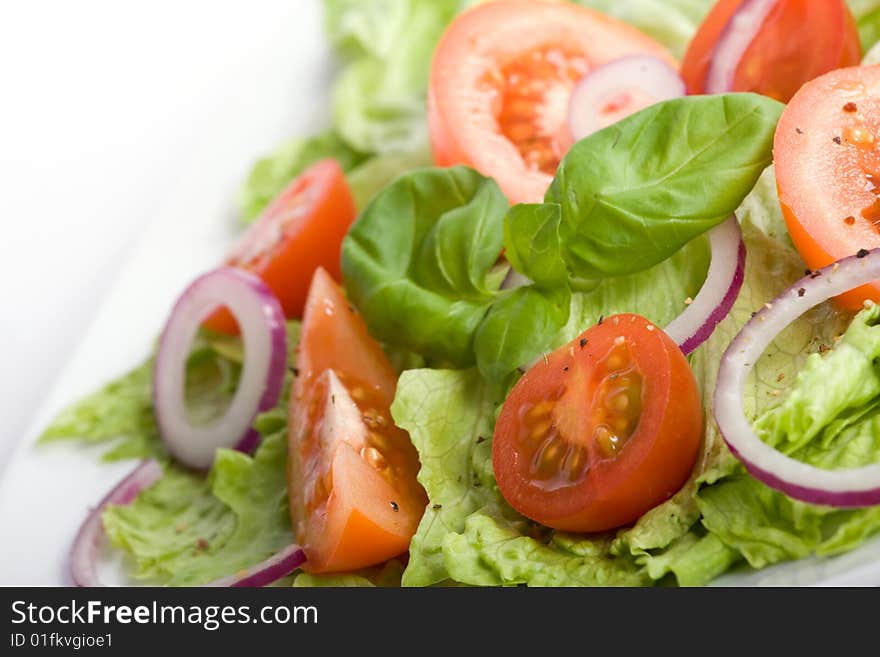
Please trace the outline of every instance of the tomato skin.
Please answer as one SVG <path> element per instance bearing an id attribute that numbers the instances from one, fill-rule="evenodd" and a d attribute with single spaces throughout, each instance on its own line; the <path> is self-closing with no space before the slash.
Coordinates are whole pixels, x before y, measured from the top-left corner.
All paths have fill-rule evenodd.
<path id="1" fill-rule="evenodd" d="M 667 335 L 638 315 L 626 314 L 605 319 L 603 323 L 585 331 L 578 339 L 558 349 L 523 375 L 505 402 L 496 425 L 493 444 L 493 466 L 500 490 L 507 501 L 523 515 L 551 527 L 565 531 L 588 532 L 604 531 L 630 523 L 674 494 L 685 483 L 695 462 L 703 431 L 703 416 L 696 382 L 684 355 Z M 622 336 L 642 378 L 640 417 L 630 438 L 611 456 L 600 452 L 590 433 L 590 419 L 603 401 L 586 382 L 592 381 L 607 361 L 604 357 Z M 523 418 L 551 391 L 565 389 L 552 414 L 555 429 L 563 433 L 564 413 L 576 413 L 576 435 L 562 435 L 569 443 L 585 447 L 589 460 L 582 480 L 556 487 L 541 486 L 534 474 L 535 455 L 524 448 Z M 568 393 L 582 409 L 564 409 Z"/>
<path id="2" fill-rule="evenodd" d="M 287 318 L 301 318 L 313 272 L 321 266 L 337 280 L 341 280 L 341 243 L 357 214 L 355 202 L 340 166 L 334 159 L 324 159 L 313 164 L 283 190 L 248 229 L 226 259 L 226 265 L 244 269 L 257 274 L 273 291 L 284 309 Z M 226 309 L 221 309 L 206 320 L 205 327 L 222 333 L 237 334 L 235 321 Z"/>
<path id="3" fill-rule="evenodd" d="M 787 102 L 804 83 L 833 69 L 858 64 L 861 58 L 861 47 L 856 22 L 844 0 L 780 0 L 767 16 L 762 26 L 744 53 L 736 71 L 732 91 L 753 91 Z M 730 20 L 745 0 L 721 0 L 714 5 L 691 42 L 682 64 L 682 75 L 691 94 L 705 93 L 705 83 L 717 43 L 725 32 Z"/>
<path id="4" fill-rule="evenodd" d="M 456 18 L 444 34 L 434 53 L 428 92 L 428 114 L 432 151 L 438 166 L 469 165 L 496 179 L 511 202 L 541 202 L 560 158 L 574 142 L 567 125 L 568 100 L 576 80 L 596 66 L 629 54 L 653 54 L 677 69 L 677 63 L 659 43 L 627 24 L 575 3 L 541 0 L 498 0 L 477 5 Z M 513 131 L 526 130 L 528 134 L 515 139 Z M 520 152 L 529 143 L 535 144 L 533 152 Z"/>
<path id="5" fill-rule="evenodd" d="M 791 237 L 800 254 L 810 268 L 819 269 L 841 258 L 855 254 L 860 249 L 871 249 L 880 246 L 880 234 L 877 221 L 880 161 L 876 143 L 880 131 L 880 66 L 862 66 L 835 70 L 808 83 L 795 95 L 781 116 L 774 139 L 774 163 L 781 208 Z M 880 283 L 872 283 L 841 295 L 837 300 L 842 306 L 854 310 L 860 309 L 865 299 L 880 301 Z"/>
<path id="6" fill-rule="evenodd" d="M 296 353 L 296 375 L 290 399 L 288 473 L 291 520 L 308 559 L 304 569 L 314 573 L 346 571 L 380 563 L 407 551 L 428 499 L 416 479 L 419 467 L 418 456 L 406 432 L 391 423 L 390 406 L 394 398 L 397 376 L 380 346 L 369 334 L 362 319 L 346 300 L 337 284 L 322 267 L 315 273 L 306 305 L 300 341 Z M 374 449 L 373 435 L 380 434 L 382 460 L 389 466 L 381 470 L 367 462 L 369 450 Z M 368 413 L 384 418 L 381 428 L 366 422 Z"/>

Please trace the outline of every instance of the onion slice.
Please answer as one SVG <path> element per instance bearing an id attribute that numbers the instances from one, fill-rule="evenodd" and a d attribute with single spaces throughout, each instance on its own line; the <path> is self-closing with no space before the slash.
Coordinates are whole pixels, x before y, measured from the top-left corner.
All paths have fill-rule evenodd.
<path id="1" fill-rule="evenodd" d="M 160 479 L 163 473 L 161 465 L 153 459 L 144 461 L 109 492 L 89 514 L 79 529 L 73 543 L 70 553 L 70 570 L 73 581 L 77 586 L 86 587 L 102 586 L 97 574 L 97 558 L 104 531 L 101 517 L 104 510 L 109 504 L 122 505 L 130 504 L 143 489 L 147 488 Z"/>
<path id="2" fill-rule="evenodd" d="M 291 573 L 305 563 L 306 557 L 304 550 L 298 545 L 292 544 L 264 561 L 242 572 L 218 579 L 203 586 L 210 587 L 261 587 L 266 586 Z"/>
<path id="3" fill-rule="evenodd" d="M 576 84 L 569 102 L 568 119 L 570 132 L 576 141 L 627 116 L 652 104 L 686 95 L 686 87 L 678 72 L 661 59 L 650 55 L 629 55 L 611 61 L 590 71 Z"/>
<path id="4" fill-rule="evenodd" d="M 828 299 L 880 278 L 880 248 L 843 259 L 800 280 L 755 314 L 730 344 L 722 359 L 714 396 L 714 415 L 719 428 L 729 448 L 755 478 L 795 499 L 810 503 L 839 507 L 858 507 L 880 504 L 880 464 L 841 470 L 824 470 L 790 458 L 762 441 L 752 428 L 743 410 L 742 395 L 748 374 L 771 341 L 792 322 L 809 309 Z"/>
<path id="5" fill-rule="evenodd" d="M 252 424 L 257 414 L 274 407 L 281 393 L 287 357 L 287 342 L 283 311 L 279 302 L 262 280 L 252 274 L 236 269 L 224 267 L 201 276 L 188 287 L 177 301 L 162 333 L 154 365 L 153 400 L 157 422 L 164 444 L 178 461 L 193 468 L 206 469 L 212 465 L 217 448 L 233 448 L 243 451 L 252 451 L 260 439 Z M 193 426 L 187 415 L 184 394 L 187 358 L 195 335 L 203 319 L 221 305 L 225 305 L 237 320 L 243 340 L 245 357 L 239 385 L 232 401 L 221 418 L 205 426 Z"/>
<path id="6" fill-rule="evenodd" d="M 725 93 L 732 90 L 736 71 L 744 54 L 754 39 L 769 14 L 776 6 L 778 0 L 745 0 L 735 12 L 725 27 L 714 49 L 704 87 L 707 94 Z"/>
<path id="7" fill-rule="evenodd" d="M 727 220 L 711 229 L 708 233 L 711 251 L 711 260 L 707 276 L 697 296 L 682 313 L 666 326 L 664 330 L 678 344 L 685 355 L 689 354 L 710 337 L 716 327 L 728 314 L 737 298 L 743 284 L 746 252 L 740 227 L 735 215 L 731 215 Z"/>

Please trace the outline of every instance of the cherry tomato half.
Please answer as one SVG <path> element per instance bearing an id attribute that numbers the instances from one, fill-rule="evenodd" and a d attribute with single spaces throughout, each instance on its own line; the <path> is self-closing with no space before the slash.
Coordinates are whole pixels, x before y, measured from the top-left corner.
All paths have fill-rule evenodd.
<path id="1" fill-rule="evenodd" d="M 573 3 L 519 0 L 501 0 L 480 4 L 457 17 L 444 34 L 434 54 L 429 84 L 428 113 L 431 141 L 435 162 L 442 167 L 465 163 L 496 179 L 511 202 L 540 202 L 563 155 L 573 143 L 567 120 L 569 101 L 575 82 L 594 67 L 622 56 L 641 53 L 655 55 L 677 68 L 677 63 L 660 44 L 634 28 L 598 12 Z"/>
<path id="2" fill-rule="evenodd" d="M 767 15 L 737 66 L 732 91 L 755 92 L 787 102 L 803 83 L 834 69 L 857 64 L 861 58 L 861 48 L 856 23 L 844 0 L 779 0 Z M 747 0 L 720 0 L 713 7 L 691 42 L 682 64 L 682 75 L 691 94 L 705 93 L 705 83 L 717 44 L 728 28 L 734 15 Z"/>
<path id="3" fill-rule="evenodd" d="M 698 387 L 686 359 L 676 344 L 664 332 L 636 314 L 621 314 L 604 320 L 527 371 L 514 387 L 503 406 L 495 428 L 493 443 L 493 467 L 501 494 L 517 511 L 537 522 L 561 530 L 584 532 L 605 531 L 631 522 L 675 493 L 684 484 L 695 462 L 702 435 L 703 419 Z"/>
<path id="4" fill-rule="evenodd" d="M 836 70 L 807 83 L 792 99 L 778 123 L 774 144 L 774 163 L 781 207 L 791 236 L 799 252 L 809 267 L 817 269 L 864 249 L 880 248 L 880 87 L 880 65 Z M 846 293 L 838 299 L 843 305 L 855 310 L 860 308 L 865 299 L 880 301 L 880 281 Z"/>
<path id="5" fill-rule="evenodd" d="M 397 376 L 378 343 L 368 334 L 366 326 L 342 294 L 341 290 L 325 270 L 319 268 L 314 276 L 306 306 L 296 358 L 297 371 L 290 402 L 288 479 L 291 516 L 298 540 L 305 549 L 308 561 L 303 568 L 311 572 L 346 571 L 380 563 L 406 551 L 428 501 L 416 478 L 419 468 L 418 455 L 406 432 L 392 424 L 390 408 L 395 393 Z"/>
<path id="6" fill-rule="evenodd" d="M 226 259 L 227 265 L 247 270 L 258 275 L 274 292 L 288 318 L 301 317 L 313 272 L 322 266 L 337 280 L 341 280 L 341 243 L 357 214 L 354 200 L 338 163 L 332 159 L 324 159 L 313 164 L 283 190 L 248 229 Z M 204 327 L 224 333 L 237 334 L 237 326 L 231 314 L 224 307 L 205 320 Z"/>

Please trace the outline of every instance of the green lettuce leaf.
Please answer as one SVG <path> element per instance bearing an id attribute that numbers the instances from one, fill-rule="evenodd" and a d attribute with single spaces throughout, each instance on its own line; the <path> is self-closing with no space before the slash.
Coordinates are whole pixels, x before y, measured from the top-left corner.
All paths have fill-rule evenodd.
<path id="1" fill-rule="evenodd" d="M 164 452 L 153 414 L 152 401 L 152 371 L 153 363 L 151 358 L 139 366 L 65 409 L 56 416 L 39 438 L 39 443 L 48 443 L 61 440 L 74 440 L 86 443 L 109 443 L 111 448 L 102 455 L 103 460 L 112 461 L 129 458 L 162 457 Z"/>
<path id="2" fill-rule="evenodd" d="M 381 154 L 370 158 L 349 172 L 346 178 L 358 208 L 363 209 L 381 190 L 400 176 L 411 171 L 431 166 L 433 162 L 428 148 L 420 148 L 415 150 Z"/>
<path id="3" fill-rule="evenodd" d="M 466 517 L 486 505 L 501 508 L 506 506 L 496 491 L 491 464 L 491 437 L 494 426 L 494 412 L 503 399 L 506 391 L 502 388 L 485 383 L 476 370 L 440 370 L 423 369 L 404 372 L 400 378 L 391 411 L 396 424 L 407 430 L 419 453 L 421 467 L 418 477 L 430 500 L 416 534 L 411 541 L 409 563 L 403 576 L 404 586 L 424 586 L 439 583 L 450 577 L 442 551 L 444 539 L 448 534 L 463 531 Z"/>
<path id="4" fill-rule="evenodd" d="M 359 151 L 373 153 L 411 150 L 427 145 L 426 93 L 432 53 L 446 26 L 461 9 L 471 3 L 460 0 L 325 0 L 325 24 L 329 38 L 347 64 L 334 85 L 333 127 L 349 145 Z"/>
<path id="5" fill-rule="evenodd" d="M 343 242 L 342 267 L 346 288 L 350 298 L 360 310 L 374 335 L 390 345 L 406 348 L 427 357 L 464 366 L 473 363 L 472 337 L 492 301 L 500 280 L 492 276 L 502 245 L 502 221 L 509 204 L 497 184 L 470 168 L 458 166 L 446 169 L 432 168 L 419 170 L 399 178 L 380 193 L 360 215 Z"/>
<path id="6" fill-rule="evenodd" d="M 581 4 L 598 10 L 632 25 L 656 39 L 665 46 L 678 58 L 682 58 L 690 41 L 703 19 L 715 3 L 715 0 L 576 0 Z"/>
<path id="7" fill-rule="evenodd" d="M 857 23 L 862 46 L 864 52 L 868 52 L 872 47 L 880 41 L 880 0 L 848 0 L 848 4 Z"/>
<path id="8" fill-rule="evenodd" d="M 219 450 L 214 464 L 207 479 L 172 465 L 167 466 L 163 479 L 144 491 L 129 506 L 109 506 L 103 514 L 104 527 L 112 545 L 125 551 L 133 564 L 133 577 L 154 584 L 177 586 L 199 585 L 227 575 L 238 573 L 265 559 L 291 543 L 293 538 L 287 505 L 286 462 L 286 430 L 265 437 L 253 458 L 235 450 Z"/>
<path id="9" fill-rule="evenodd" d="M 546 194 L 546 202 L 560 205 L 559 246 L 570 273 L 577 278 L 599 278 L 637 273 L 663 261 L 690 241 L 727 218 L 743 201 L 773 157 L 771 151 L 775 127 L 784 105 L 757 94 L 727 94 L 711 96 L 694 96 L 657 103 L 577 142 L 563 159 Z"/>

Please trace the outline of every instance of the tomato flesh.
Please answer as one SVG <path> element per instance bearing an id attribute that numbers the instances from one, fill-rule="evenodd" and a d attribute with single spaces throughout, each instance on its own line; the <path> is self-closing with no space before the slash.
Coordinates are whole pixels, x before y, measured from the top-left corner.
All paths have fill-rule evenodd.
<path id="1" fill-rule="evenodd" d="M 569 99 L 576 81 L 592 69 L 611 60 L 631 54 L 652 54 L 675 67 L 677 63 L 659 43 L 632 27 L 593 10 L 571 3 L 519 0 L 501 0 L 477 5 L 456 18 L 445 32 L 434 54 L 428 93 L 428 115 L 433 157 L 439 166 L 467 164 L 496 179 L 511 202 L 540 202 L 560 161 L 573 142 L 567 119 Z"/>
<path id="2" fill-rule="evenodd" d="M 493 466 L 501 493 L 518 512 L 540 523 L 561 530 L 585 532 L 604 531 L 632 522 L 646 511 L 667 499 L 685 482 L 693 466 L 702 436 L 702 411 L 696 383 L 683 354 L 669 337 L 638 315 L 626 314 L 608 318 L 530 369 L 516 385 L 505 402 L 496 425 L 493 446 Z"/>
<path id="3" fill-rule="evenodd" d="M 770 11 L 742 56 L 735 72 L 732 91 L 749 91 L 759 93 L 787 102 L 803 83 L 836 68 L 857 64 L 861 58 L 861 47 L 856 23 L 844 0 L 779 0 Z M 682 64 L 682 75 L 691 94 L 705 93 L 705 83 L 717 45 L 745 0 L 720 0 L 709 13 L 690 44 Z"/>
<path id="4" fill-rule="evenodd" d="M 806 84 L 792 99 L 779 121 L 774 141 L 774 161 L 781 208 L 795 245 L 809 267 L 817 269 L 864 249 L 880 247 L 880 153 L 877 148 L 880 131 L 880 65 L 836 70 Z M 841 304 L 854 310 L 860 308 L 865 299 L 880 301 L 880 282 L 854 289 L 838 298 Z"/>
<path id="5" fill-rule="evenodd" d="M 248 229 L 227 257 L 226 264 L 257 274 L 275 294 L 288 318 L 301 317 L 313 272 L 321 266 L 337 280 L 341 280 L 340 256 L 342 240 L 356 217 L 356 206 L 339 164 L 334 159 L 324 159 L 313 164 L 280 193 Z M 231 335 L 238 332 L 234 317 L 223 307 L 206 320 L 205 327 Z"/>
<path id="6" fill-rule="evenodd" d="M 288 480 L 292 522 L 309 561 L 303 568 L 312 572 L 331 572 L 355 569 L 379 563 L 407 551 L 428 499 L 416 479 L 419 467 L 418 457 L 407 433 L 394 425 L 390 413 L 397 377 L 378 343 L 370 337 L 364 324 L 326 271 L 317 269 L 306 306 L 296 363 L 297 371 L 290 404 Z"/>

